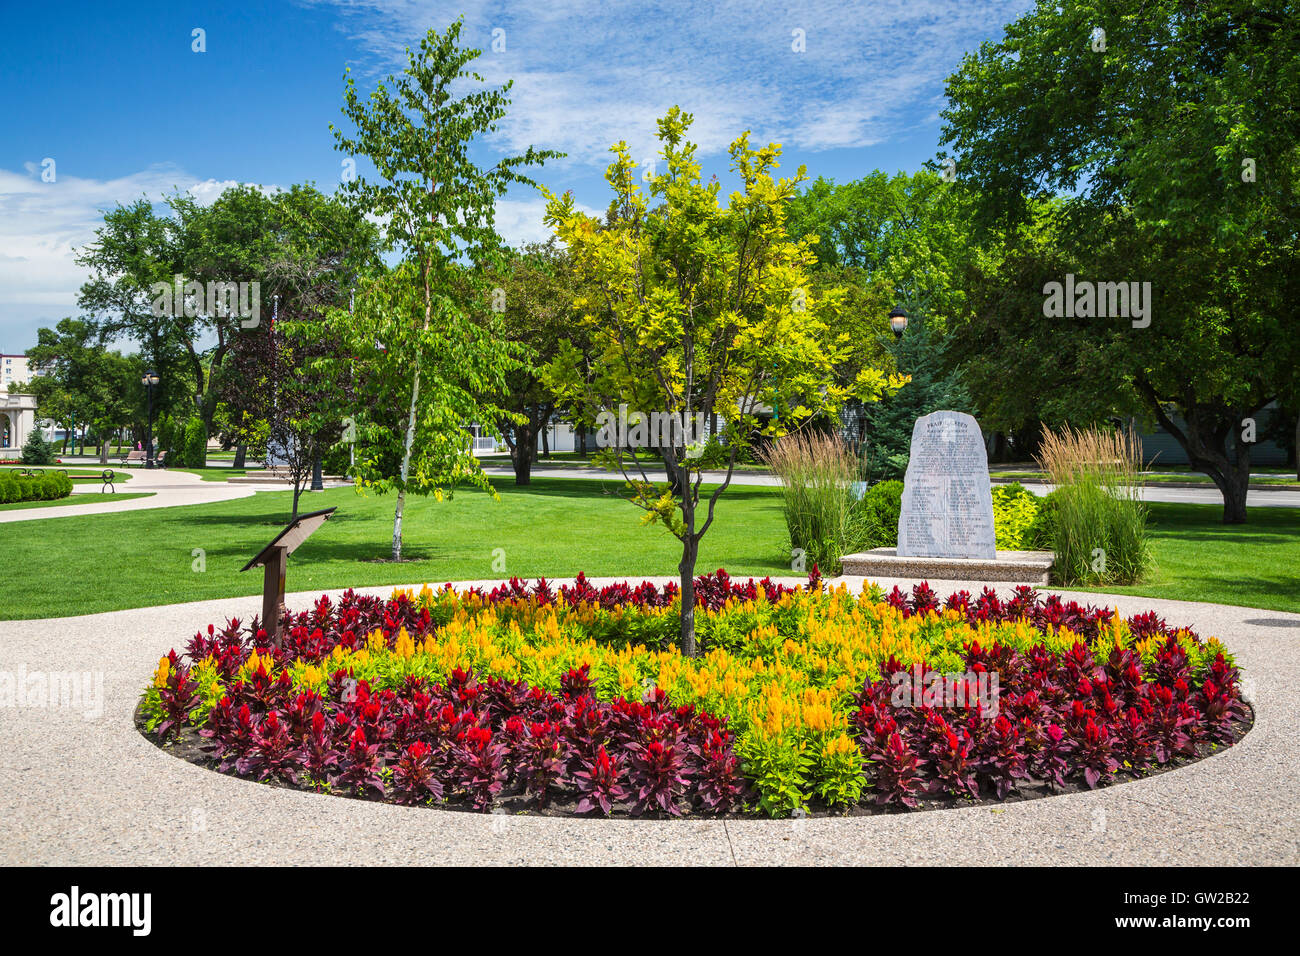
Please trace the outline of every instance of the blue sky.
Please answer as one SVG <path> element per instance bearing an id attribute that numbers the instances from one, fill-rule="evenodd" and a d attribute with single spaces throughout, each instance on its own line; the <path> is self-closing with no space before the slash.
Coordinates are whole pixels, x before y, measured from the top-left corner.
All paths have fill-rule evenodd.
<path id="1" fill-rule="evenodd" d="M 328 190 L 338 182 L 343 157 L 334 150 L 329 124 L 341 122 L 342 71 L 350 66 L 363 90 L 405 65 L 404 47 L 464 14 L 466 40 L 486 51 L 476 67 L 493 83 L 514 79 L 512 114 L 480 152 L 483 160 L 532 145 L 569 153 L 537 176 L 554 190 L 572 189 L 579 204 L 596 211 L 609 201 L 602 176 L 611 143 L 625 138 L 635 156 L 653 159 L 654 120 L 675 103 L 697 116 L 691 137 L 700 144 L 704 173 L 726 177 L 726 146 L 741 130 L 752 130 L 751 142 L 782 142 L 787 174 L 803 162 L 811 176 L 850 180 L 874 170 L 915 170 L 936 151 L 944 82 L 963 56 L 1031 6 L 1030 0 L 816 0 L 803 4 L 633 0 L 545 0 L 541 2 L 423 3 L 412 0 L 288 0 L 263 3 L 10 3 L 0 47 L 0 352 L 22 352 L 35 342 L 36 329 L 76 312 L 76 293 L 85 276 L 73 260 L 75 248 L 90 240 L 104 208 L 181 189 L 210 200 L 235 181 L 281 187 L 309 180 Z M 544 238 L 539 197 L 516 189 L 498 207 L 498 226 L 509 241 Z M 205 30 L 206 53 L 192 51 L 195 28 Z M 54 160 L 54 182 L 41 180 L 46 159 Z M 494 29 L 504 41 L 504 50 L 492 51 Z"/>

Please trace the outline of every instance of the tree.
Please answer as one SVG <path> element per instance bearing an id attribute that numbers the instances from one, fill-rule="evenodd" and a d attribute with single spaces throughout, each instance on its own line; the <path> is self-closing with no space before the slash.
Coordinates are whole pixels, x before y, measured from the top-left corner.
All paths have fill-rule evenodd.
<path id="1" fill-rule="evenodd" d="M 913 174 L 898 173 L 892 176 L 878 170 L 858 180 L 842 184 L 820 178 L 792 199 L 788 229 L 792 237 L 817 235 L 818 273 L 836 273 L 853 284 L 893 298 L 884 311 L 896 305 L 926 313 L 940 332 L 950 317 L 963 311 L 965 295 L 961 280 L 969 254 L 969 231 L 965 225 L 968 203 L 963 193 L 934 171 L 925 168 Z"/>
<path id="2" fill-rule="evenodd" d="M 330 333 L 324 318 L 329 309 L 344 307 L 361 271 L 378 266 L 378 231 L 338 197 L 327 197 L 310 185 L 297 185 L 272 197 L 262 249 L 265 260 L 251 265 L 266 278 L 267 292 L 278 304 L 278 319 L 240 333 L 233 341 L 219 372 L 220 419 L 238 442 L 266 455 L 274 470 L 287 474 L 293 484 L 292 515 L 297 514 L 301 494 L 327 451 L 341 439 L 352 399 L 350 377 L 334 373 L 346 365 L 342 339 Z"/>
<path id="3" fill-rule="evenodd" d="M 32 428 L 22 448 L 21 459 L 24 465 L 49 465 L 54 463 L 54 447 L 45 438 L 42 430 L 38 424 Z"/>
<path id="4" fill-rule="evenodd" d="M 863 478 L 870 482 L 903 478 L 909 461 L 913 427 L 917 419 L 938 410 L 973 411 L 971 399 L 963 384 L 959 373 L 944 371 L 942 353 L 945 347 L 944 340 L 933 332 L 926 315 L 916 312 L 911 315 L 904 336 L 891 348 L 898 373 L 908 376 L 908 383 L 895 393 L 882 397 L 879 402 L 863 404 L 856 424 L 859 430 L 856 437 Z"/>
<path id="5" fill-rule="evenodd" d="M 512 256 L 494 280 L 493 303 L 500 302 L 501 329 L 508 339 L 529 349 L 522 365 L 507 374 L 507 392 L 502 404 L 513 416 L 502 420 L 502 432 L 514 466 L 516 486 L 529 484 L 532 463 L 537 459 L 537 441 L 556 411 L 559 399 L 543 380 L 544 368 L 558 356 L 561 341 L 573 341 L 576 314 L 573 303 L 578 291 L 569 254 L 552 239 L 544 244 L 529 244 Z"/>
<path id="6" fill-rule="evenodd" d="M 492 132 L 507 112 L 510 84 L 492 89 L 468 66 L 482 51 L 458 46 L 463 21 L 457 20 L 441 35 L 432 29 L 408 57 L 408 70 L 382 84 L 363 103 L 350 76 L 346 79 L 344 112 L 357 130 L 352 136 L 333 128 L 338 150 L 371 158 L 380 178 L 373 182 L 360 174 L 345 185 L 357 207 L 382 222 L 386 248 L 400 251 L 405 261 L 395 269 L 361 284 L 354 323 L 336 312 L 335 327 L 349 330 L 355 352 L 386 368 L 387 380 L 371 374 L 364 380 L 385 401 L 396 386 L 409 397 L 403 433 L 375 417 L 357 420 L 358 479 L 364 487 L 397 491 L 391 558 L 401 561 L 403 512 L 407 493 L 442 495 L 444 486 L 466 479 L 488 484 L 467 442 L 472 421 L 493 429 L 503 412 L 477 396 L 501 391 L 500 381 L 517 363 L 515 349 L 470 316 L 482 310 L 483 270 L 500 260 L 500 240 L 494 229 L 495 200 L 513 183 L 535 185 L 518 170 L 560 154 L 532 149 L 483 169 L 470 160 L 469 147 L 481 135 Z M 392 471 L 393 450 L 400 449 L 400 467 Z M 452 88 L 469 88 L 462 96 L 455 95 Z"/>
<path id="7" fill-rule="evenodd" d="M 210 206 L 202 206 L 191 194 L 179 193 L 166 198 L 167 214 L 159 215 L 147 197 L 109 211 L 93 242 L 78 251 L 77 262 L 91 271 L 91 279 L 82 286 L 78 304 L 95 320 L 96 330 L 105 341 L 124 335 L 138 342 L 148 363 L 165 383 L 159 407 L 186 418 L 198 413 L 210 435 L 217 399 L 210 370 L 220 365 L 237 336 L 264 323 L 261 288 L 266 276 L 261 270 L 278 238 L 271 222 L 276 203 L 257 188 L 239 185 L 225 190 Z"/>
<path id="8" fill-rule="evenodd" d="M 139 390 L 140 364 L 138 357 L 107 351 L 95 325 L 84 320 L 67 318 L 59 321 L 55 329 L 38 329 L 38 344 L 29 351 L 29 360 L 46 372 L 32 383 L 42 416 L 53 419 L 71 436 L 78 424 L 93 430 L 100 444 L 100 463 L 107 463 L 109 439 L 114 430 L 133 423 L 137 403 L 133 399 Z"/>
<path id="9" fill-rule="evenodd" d="M 1242 424 L 1273 400 L 1296 394 L 1300 340 L 1295 334 L 1300 287 L 1297 183 L 1300 179 L 1300 74 L 1293 68 L 1300 30 L 1292 2 L 1213 0 L 1191 6 L 1180 0 L 1157 0 L 1137 8 L 1072 0 L 1052 0 L 1008 26 L 1005 37 L 967 57 L 949 82 L 943 141 L 955 147 L 957 174 L 971 189 L 978 223 L 1015 241 L 1003 268 L 1041 282 L 1045 272 L 1019 228 L 1041 219 L 1043 200 L 1060 194 L 1057 254 L 1089 282 L 1150 282 L 1144 316 L 1098 314 L 1090 305 L 1058 327 L 1059 316 L 1035 315 L 1032 300 L 1045 282 L 1024 293 L 1023 309 L 1003 315 L 1004 328 L 1036 356 L 1007 367 L 1006 390 L 1017 391 L 1039 366 L 1059 361 L 1096 370 L 1076 378 L 1067 398 L 1086 408 L 1140 404 L 1182 444 L 1193 467 L 1210 475 L 1224 496 L 1224 523 L 1243 523 L 1251 452 Z M 971 367 L 996 353 L 971 352 Z"/>
<path id="10" fill-rule="evenodd" d="M 637 168 L 624 142 L 616 144 L 606 178 L 615 193 L 605 225 L 575 210 L 572 194 L 558 196 L 546 190 L 548 223 L 571 251 L 579 278 L 596 291 L 575 301 L 593 343 L 595 375 L 583 379 L 578 349 L 566 344 L 547 372 L 547 383 L 593 419 L 603 420 L 607 460 L 623 473 L 647 522 L 662 522 L 681 542 L 681 649 L 687 656 L 695 654 L 694 573 L 700 542 L 714 521 L 716 504 L 730 482 L 738 451 L 757 430 L 773 436 L 799 426 L 852 394 L 875 398 L 897 384 L 875 369 L 862 369 L 851 391 L 835 383 L 834 368 L 845 352 L 847 336 L 831 329 L 825 317 L 842 290 L 813 291 L 807 272 L 816 260 L 809 241 L 791 241 L 786 234 L 786 208 L 805 173 L 802 167 L 794 178 L 774 179 L 780 147 L 751 148 L 745 133 L 730 146 L 731 164 L 744 186 L 721 207 L 717 178 L 703 184 L 695 146 L 683 138 L 693 119 L 674 106 L 657 125 L 666 170 L 650 178 L 649 197 L 661 200 L 654 209 L 637 183 Z M 650 482 L 636 457 L 625 454 L 621 405 L 640 417 L 630 430 L 656 431 L 672 482 L 657 487 Z M 703 472 L 695 455 L 703 438 L 702 423 L 720 415 L 729 449 L 725 479 L 702 501 Z M 758 412 L 780 407 L 779 421 L 761 422 Z"/>

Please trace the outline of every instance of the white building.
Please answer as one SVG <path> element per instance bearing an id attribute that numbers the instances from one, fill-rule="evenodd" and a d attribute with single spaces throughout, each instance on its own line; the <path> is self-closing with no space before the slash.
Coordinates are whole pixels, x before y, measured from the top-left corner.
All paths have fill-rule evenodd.
<path id="1" fill-rule="evenodd" d="M 0 353 L 0 388 L 7 390 L 12 383 L 25 383 L 29 381 L 32 373 L 26 356 L 21 354 L 12 354 Z"/>
<path id="2" fill-rule="evenodd" d="M 15 458 L 36 422 L 36 399 L 33 394 L 11 393 L 7 390 L 0 394 L 0 458 Z"/>

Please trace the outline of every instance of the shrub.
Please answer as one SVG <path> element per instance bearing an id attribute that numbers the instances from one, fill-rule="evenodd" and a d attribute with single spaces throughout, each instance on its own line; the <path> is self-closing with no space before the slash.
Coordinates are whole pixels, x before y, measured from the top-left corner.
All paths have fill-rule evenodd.
<path id="1" fill-rule="evenodd" d="M 1095 787 L 1200 753 L 1211 743 L 1230 743 L 1246 715 L 1237 671 L 1222 645 L 1148 614 L 1128 618 L 1019 587 L 1006 602 L 990 589 L 941 598 L 925 585 L 889 593 L 783 589 L 717 576 L 700 587 L 714 594 L 696 610 L 709 646 L 701 658 L 683 658 L 670 640 L 661 650 L 628 644 L 617 636 L 635 618 L 664 619 L 675 634 L 678 592 L 645 584 L 598 592 L 586 584 L 558 592 L 513 581 L 490 591 L 396 591 L 389 601 L 347 592 L 335 603 L 323 596 L 311 610 L 287 614 L 283 645 L 275 648 L 255 621 L 197 633 L 183 654 L 163 658 L 141 705 L 145 726 L 160 737 L 198 730 L 224 773 L 306 782 L 384 800 L 461 803 L 485 811 L 507 797 L 533 805 L 562 797 L 587 812 L 709 813 L 744 807 L 779 816 L 803 807 L 873 804 L 911 810 L 929 795 L 1006 798 L 1028 783 Z M 898 690 L 914 671 L 941 674 L 919 700 Z M 990 714 L 972 692 L 979 675 L 998 677 Z M 712 607 L 725 584 L 728 599 Z"/>
<path id="2" fill-rule="evenodd" d="M 1060 499 L 1059 493 L 1055 490 L 1038 500 L 1038 509 L 1025 533 L 1025 539 L 1031 550 L 1052 550 L 1054 546 L 1055 522 Z"/>
<path id="3" fill-rule="evenodd" d="M 1009 484 L 992 486 L 992 498 L 997 550 L 1033 550 L 1031 529 L 1039 511 L 1039 499 L 1017 482 Z"/>
<path id="4" fill-rule="evenodd" d="M 73 483 L 70 477 L 60 472 L 36 474 L 32 477 L 8 476 L 0 476 L 0 503 L 7 503 L 44 500 L 54 500 L 69 496 L 72 492 Z"/>
<path id="5" fill-rule="evenodd" d="M 44 435 L 39 426 L 35 426 L 29 434 L 22 450 L 22 462 L 26 465 L 49 465 L 54 463 L 55 454 L 53 445 L 45 439 Z"/>
<path id="6" fill-rule="evenodd" d="M 781 437 L 764 452 L 763 458 L 781 481 L 783 508 L 792 550 L 801 548 L 809 562 L 838 574 L 842 555 L 858 550 L 869 541 L 870 530 L 855 497 L 853 485 L 857 472 L 857 464 L 851 451 L 834 436 L 817 433 L 795 433 Z"/>
<path id="7" fill-rule="evenodd" d="M 176 458 L 181 443 L 179 439 L 178 430 L 171 415 L 163 414 L 156 421 L 153 433 L 153 438 L 155 454 L 166 451 L 169 457 Z"/>
<path id="8" fill-rule="evenodd" d="M 200 416 L 194 415 L 187 422 L 176 438 L 177 445 L 176 454 L 177 463 L 182 467 L 199 468 L 206 466 L 207 441 L 207 430 Z"/>
<path id="9" fill-rule="evenodd" d="M 1079 431 L 1067 428 L 1058 434 L 1045 429 L 1038 460 L 1055 488 L 1056 501 L 1051 522 L 1056 575 L 1064 584 L 1130 584 L 1140 580 L 1152 564 L 1147 537 L 1147 510 L 1141 499 L 1141 446 L 1135 434 L 1093 430 Z"/>
<path id="10" fill-rule="evenodd" d="M 901 499 L 905 483 L 898 480 L 889 480 L 877 483 L 868 489 L 861 503 L 866 522 L 870 530 L 870 547 L 892 547 L 897 545 L 899 520 L 901 513 Z"/>

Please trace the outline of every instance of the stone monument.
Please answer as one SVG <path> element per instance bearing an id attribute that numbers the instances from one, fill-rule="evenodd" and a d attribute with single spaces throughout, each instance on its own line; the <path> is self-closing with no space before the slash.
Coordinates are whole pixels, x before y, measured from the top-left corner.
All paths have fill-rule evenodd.
<path id="1" fill-rule="evenodd" d="M 979 426 L 970 414 L 938 410 L 915 421 L 899 519 L 897 556 L 904 557 L 960 558 L 993 560 L 996 556 L 993 510 L 986 451 Z"/>
<path id="2" fill-rule="evenodd" d="M 916 420 L 902 495 L 897 548 L 879 548 L 842 557 L 842 574 L 902 579 L 1013 582 L 1048 585 L 1053 553 L 1032 551 L 996 551 L 994 519 L 986 450 L 977 421 L 970 415 L 952 411 L 938 411 Z"/>

